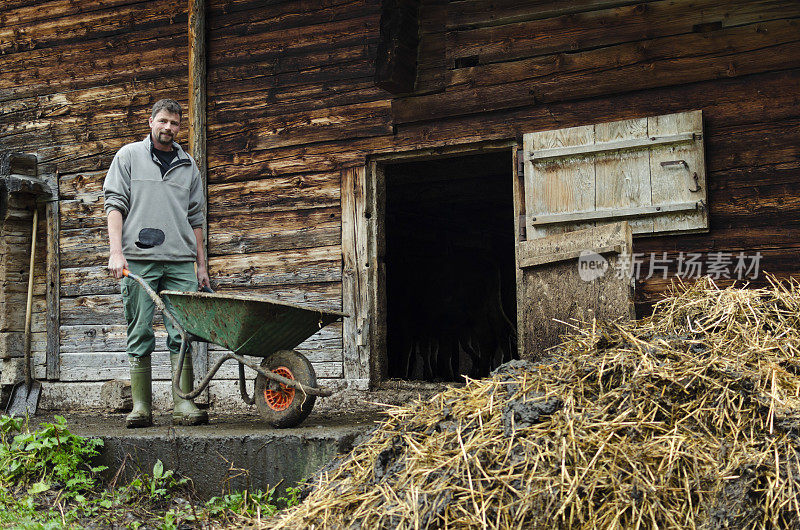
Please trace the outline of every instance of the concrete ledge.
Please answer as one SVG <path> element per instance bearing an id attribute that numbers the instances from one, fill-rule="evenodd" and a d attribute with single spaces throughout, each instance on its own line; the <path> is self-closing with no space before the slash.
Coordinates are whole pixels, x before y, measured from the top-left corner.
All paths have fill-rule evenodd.
<path id="1" fill-rule="evenodd" d="M 121 468 L 120 480 L 127 480 L 140 472 L 151 474 L 154 463 L 160 459 L 166 467 L 192 479 L 197 492 L 203 499 L 229 491 L 240 491 L 248 487 L 264 489 L 278 485 L 279 492 L 309 477 L 336 456 L 350 451 L 358 437 L 369 432 L 380 418 L 376 415 L 311 415 L 300 427 L 292 429 L 272 429 L 254 415 L 212 416 L 210 425 L 193 427 L 171 426 L 171 416 L 156 416 L 154 427 L 142 429 L 124 429 L 124 414 L 86 415 L 66 414 L 69 431 L 81 436 L 102 438 L 106 444 L 98 462 L 109 467 L 109 478 Z M 36 416 L 36 423 L 52 421 L 52 417 Z"/>
<path id="2" fill-rule="evenodd" d="M 383 404 L 394 405 L 403 404 L 418 398 L 426 399 L 445 389 L 447 385 L 439 383 L 403 382 L 387 381 L 378 390 L 366 391 L 361 388 L 361 381 L 328 380 L 321 380 L 321 384 L 336 391 L 333 396 L 317 399 L 312 416 L 317 413 L 328 414 L 338 414 L 349 411 L 376 412 L 384 409 Z M 92 410 L 103 413 L 114 407 L 101 395 L 104 381 L 92 382 L 56 382 L 44 381 L 39 409 L 56 413 L 61 410 L 70 411 L 88 411 Z M 208 405 L 210 414 L 257 415 L 255 407 L 246 405 L 241 399 L 237 380 L 214 379 L 210 382 L 207 393 L 203 392 L 199 398 L 194 401 L 202 407 Z M 160 413 L 171 410 L 172 404 L 170 381 L 153 381 L 153 408 Z M 247 391 L 252 397 L 253 389 L 253 378 L 247 379 Z"/>

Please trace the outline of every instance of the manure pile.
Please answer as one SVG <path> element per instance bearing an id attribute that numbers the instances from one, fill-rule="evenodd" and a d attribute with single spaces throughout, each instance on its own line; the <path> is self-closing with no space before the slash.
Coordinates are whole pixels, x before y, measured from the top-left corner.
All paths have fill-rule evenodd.
<path id="1" fill-rule="evenodd" d="M 657 305 L 653 317 L 621 325 L 596 326 L 591 323 L 580 325 L 547 362 L 536 364 L 518 361 L 506 364 L 485 380 L 470 380 L 464 387 L 449 389 L 431 399 L 389 409 L 389 416 L 367 441 L 315 479 L 311 493 L 302 504 L 272 522 L 278 528 L 796 528 L 800 519 L 800 284 L 773 282 L 769 289 L 719 289 L 708 279 L 678 289 Z"/>

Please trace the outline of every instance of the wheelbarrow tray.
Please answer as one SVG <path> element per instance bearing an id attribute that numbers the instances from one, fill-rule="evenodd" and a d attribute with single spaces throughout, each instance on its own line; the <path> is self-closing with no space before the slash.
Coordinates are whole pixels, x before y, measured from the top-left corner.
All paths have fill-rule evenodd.
<path id="1" fill-rule="evenodd" d="M 292 350 L 325 326 L 347 315 L 340 312 L 276 300 L 267 297 L 198 292 L 162 291 L 161 296 L 165 299 L 173 314 L 186 331 L 202 340 L 220 345 L 238 354 L 266 357 L 279 350 Z"/>

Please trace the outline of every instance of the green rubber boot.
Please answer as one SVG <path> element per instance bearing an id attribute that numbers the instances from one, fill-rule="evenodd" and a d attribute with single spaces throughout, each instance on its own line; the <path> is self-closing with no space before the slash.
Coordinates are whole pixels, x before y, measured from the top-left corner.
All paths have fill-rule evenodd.
<path id="1" fill-rule="evenodd" d="M 176 393 L 174 387 L 172 387 L 172 393 L 174 406 L 173 411 L 173 424 L 184 425 L 202 425 L 208 423 L 208 416 L 206 412 L 200 409 L 194 404 L 192 400 L 186 400 L 179 397 Z M 179 381 L 180 388 L 184 393 L 192 390 L 194 378 L 191 353 L 187 351 L 185 357 Z M 178 354 L 171 354 L 170 357 L 172 368 L 173 375 L 177 367 L 178 358 Z"/>
<path id="2" fill-rule="evenodd" d="M 149 356 L 140 358 L 129 356 L 130 370 L 131 391 L 133 403 L 133 408 L 131 413 L 127 415 L 125 423 L 127 428 L 136 428 L 152 426 L 152 410 L 151 359 Z"/>

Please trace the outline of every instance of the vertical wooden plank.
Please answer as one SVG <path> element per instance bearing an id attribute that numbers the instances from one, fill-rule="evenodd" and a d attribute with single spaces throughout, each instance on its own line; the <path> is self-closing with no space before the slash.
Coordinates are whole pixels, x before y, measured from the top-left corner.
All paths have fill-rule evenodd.
<path id="1" fill-rule="evenodd" d="M 529 159 L 533 150 L 535 133 L 523 134 L 523 150 L 524 186 L 523 188 L 525 200 L 526 214 L 526 236 L 530 238 L 541 237 L 545 234 L 539 235 L 533 231 L 532 220 L 529 215 L 536 210 L 533 210 L 534 204 L 534 195 L 536 186 L 541 186 L 544 184 L 540 180 L 541 176 L 535 172 L 533 162 Z"/>
<path id="2" fill-rule="evenodd" d="M 342 238 L 342 256 L 343 260 L 342 283 L 343 311 L 348 315 L 343 321 L 343 361 L 344 376 L 349 382 L 369 379 L 369 351 L 367 322 L 368 312 L 367 254 L 366 183 L 366 169 L 362 167 L 354 167 L 341 170 Z"/>
<path id="3" fill-rule="evenodd" d="M 518 340 L 517 348 L 520 355 L 523 350 L 524 344 L 523 340 L 524 298 L 523 272 L 519 265 L 520 245 L 525 239 L 526 225 L 524 221 L 525 217 L 524 161 L 524 150 L 517 146 L 512 151 L 512 169 L 513 181 L 512 185 L 514 212 L 515 251 L 516 261 L 515 271 L 516 281 L 517 336 Z"/>
<path id="4" fill-rule="evenodd" d="M 627 208 L 651 205 L 650 162 L 646 152 L 639 151 L 614 151 L 598 154 L 595 160 L 596 182 L 596 210 Z M 644 118 L 597 124 L 595 128 L 595 143 L 601 143 L 646 138 L 648 133 L 648 120 Z M 633 233 L 653 233 L 653 218 L 629 221 Z"/>
<path id="5" fill-rule="evenodd" d="M 446 84 L 446 74 L 448 70 L 448 65 L 446 57 L 446 28 L 448 4 L 447 0 L 427 0 L 421 3 L 419 10 L 420 38 L 417 49 L 417 72 L 414 90 L 415 95 L 442 91 Z"/>
<path id="6" fill-rule="evenodd" d="M 526 158 L 525 163 L 525 191 L 527 216 L 526 231 L 528 240 L 577 229 L 593 226 L 595 223 L 566 224 L 535 228 L 532 224 L 532 214 L 553 214 L 595 210 L 595 169 L 592 157 L 573 157 L 541 162 L 531 161 L 529 156 L 532 151 L 552 148 L 590 145 L 595 142 L 595 126 L 582 126 L 527 134 L 523 136 L 523 146 Z"/>
<path id="7" fill-rule="evenodd" d="M 188 134 L 189 152 L 198 164 L 205 189 L 207 182 L 206 140 L 206 41 L 205 0 L 189 0 L 188 40 L 189 52 L 189 81 L 188 88 L 189 110 L 189 123 Z"/>
<path id="8" fill-rule="evenodd" d="M 526 225 L 525 220 L 526 206 L 525 208 L 524 167 L 523 169 L 524 153 L 520 147 L 516 147 L 512 149 L 512 173 L 513 178 L 512 185 L 514 216 L 514 227 L 515 241 L 517 242 L 525 240 Z"/>
<path id="9" fill-rule="evenodd" d="M 417 62 L 419 35 L 419 0 L 381 0 L 380 38 L 375 61 L 375 74 L 374 79 L 377 86 L 393 94 L 400 94 L 413 92 L 416 79 Z"/>
<path id="10" fill-rule="evenodd" d="M 652 196 L 653 204 L 662 204 L 699 201 L 706 198 L 706 184 L 703 140 L 669 146 L 651 147 L 650 166 L 652 185 Z M 702 111 L 692 111 L 681 113 L 652 117 L 648 118 L 648 132 L 650 136 L 660 136 L 692 132 L 702 132 Z M 704 229 L 708 228 L 708 210 L 685 213 L 672 213 L 657 217 L 654 221 L 654 231 L 659 232 L 671 232 L 679 230 L 689 230 Z M 687 166 L 677 165 L 661 166 L 662 162 L 676 161 L 684 160 Z M 692 178 L 696 172 L 698 177 L 697 182 Z M 693 191 L 697 189 L 697 183 L 701 189 Z"/>
<path id="11" fill-rule="evenodd" d="M 341 171 L 341 188 L 342 264 L 342 305 L 343 311 L 347 316 L 343 321 L 343 366 L 345 379 L 355 379 L 359 377 L 357 342 L 357 314 L 358 284 L 356 276 L 356 238 L 355 234 L 356 216 L 354 186 L 355 179 L 354 168 L 348 168 Z"/>
<path id="12" fill-rule="evenodd" d="M 188 115 L 189 121 L 188 134 L 189 152 L 197 164 L 203 184 L 203 189 L 206 200 L 204 211 L 206 218 L 203 228 L 205 238 L 204 242 L 207 251 L 207 232 L 208 228 L 207 219 L 208 208 L 207 193 L 207 164 L 206 147 L 207 127 L 206 104 L 206 41 L 205 0 L 189 0 L 189 23 L 188 27 L 189 55 L 189 73 L 188 96 L 189 104 Z"/>
<path id="13" fill-rule="evenodd" d="M 203 184 L 203 192 L 207 202 L 204 206 L 203 243 L 205 256 L 208 257 L 208 201 L 206 139 L 207 130 L 206 121 L 206 0 L 188 0 L 189 17 L 188 22 L 189 72 L 188 94 L 189 106 L 189 152 L 197 163 Z M 193 364 L 196 383 L 207 373 L 209 361 L 208 344 L 204 342 L 197 342 L 192 345 L 193 351 Z M 208 397 L 208 391 L 204 391 L 203 396 Z"/>
<path id="14" fill-rule="evenodd" d="M 47 327 L 46 364 L 46 379 L 51 380 L 56 380 L 60 378 L 60 262 L 59 249 L 60 213 L 58 198 L 59 194 L 56 186 L 53 190 L 55 199 L 46 204 L 46 229 L 47 233 L 46 248 L 46 283 Z M 58 178 L 56 177 L 51 185 L 58 186 Z"/>
<path id="15" fill-rule="evenodd" d="M 367 192 L 365 217 L 367 221 L 367 230 L 362 232 L 369 238 L 363 243 L 367 250 L 367 259 L 365 263 L 365 279 L 368 283 L 367 298 L 364 302 L 369 309 L 369 316 L 365 319 L 369 327 L 368 342 L 369 350 L 362 355 L 362 361 L 367 358 L 369 383 L 373 386 L 388 377 L 387 338 L 386 272 L 385 261 L 386 252 L 385 229 L 385 216 L 386 192 L 384 166 L 373 161 L 370 165 L 370 174 L 366 177 L 365 188 Z"/>

